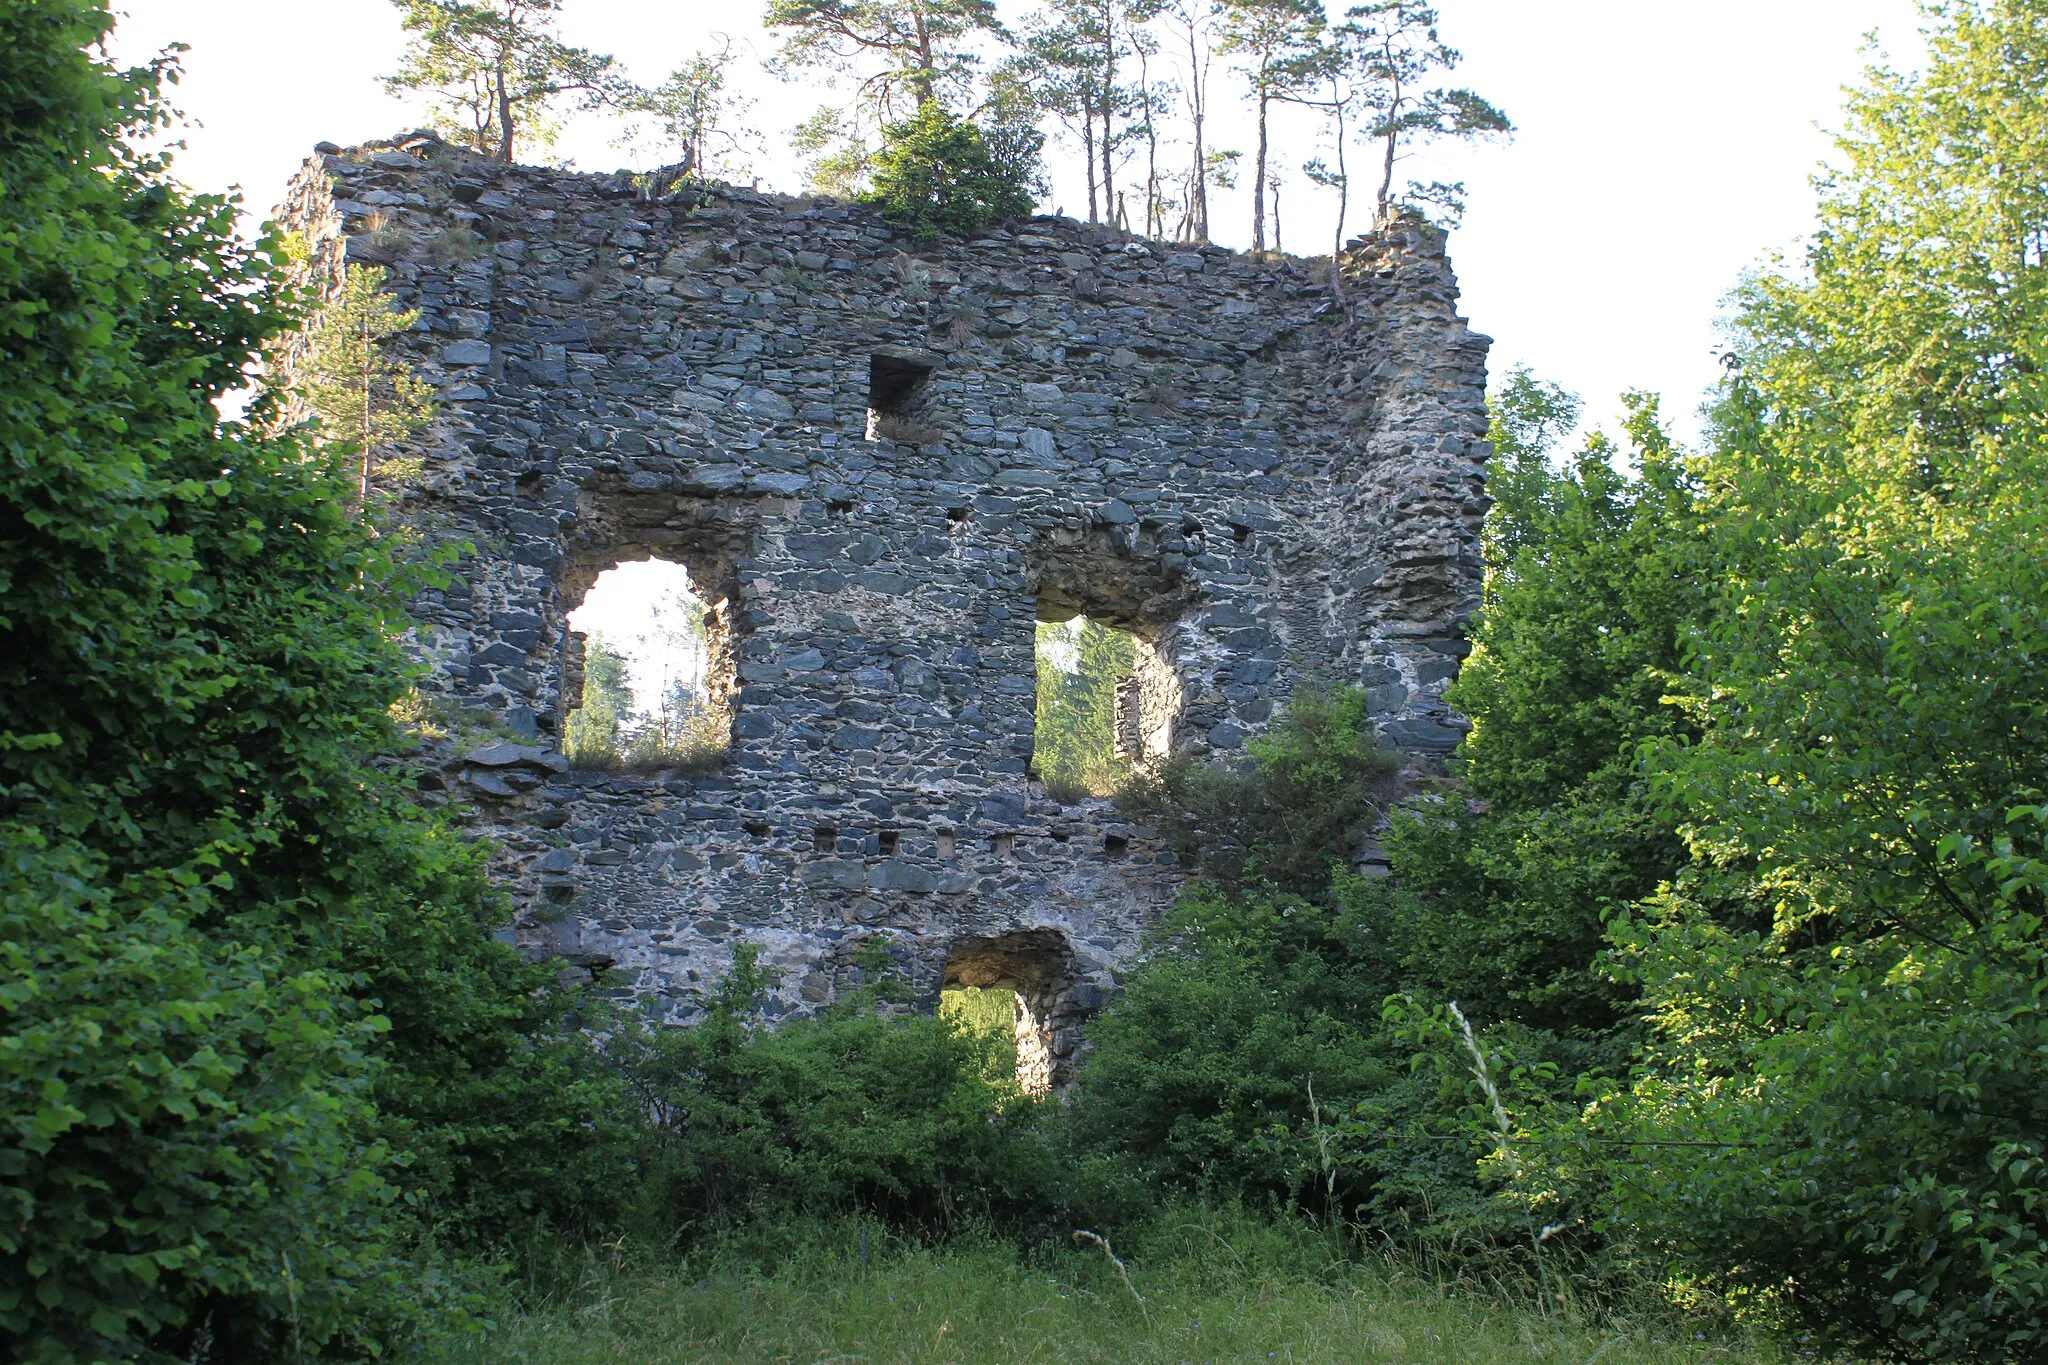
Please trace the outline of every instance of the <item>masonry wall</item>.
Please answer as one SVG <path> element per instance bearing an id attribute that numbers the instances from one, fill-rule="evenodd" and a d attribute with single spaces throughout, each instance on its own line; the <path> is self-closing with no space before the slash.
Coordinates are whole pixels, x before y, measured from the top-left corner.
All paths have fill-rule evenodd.
<path id="1" fill-rule="evenodd" d="M 1076 1033 L 1182 882 L 1159 840 L 1100 801 L 1062 807 L 1031 780 L 1035 622 L 1085 612 L 1138 636 L 1145 750 L 1232 755 L 1308 675 L 1366 685 L 1384 735 L 1425 766 L 1463 732 L 1442 701 L 1478 591 L 1486 340 L 1465 328 L 1440 233 L 1404 220 L 1346 252 L 1342 297 L 1299 263 L 1139 241 L 1066 219 L 1036 218 L 962 242 L 917 243 L 848 205 L 499 165 L 417 138 L 347 151 L 324 145 L 296 182 L 282 215 L 311 245 L 314 277 L 332 280 L 342 262 L 387 266 L 402 304 L 422 311 L 411 357 L 440 390 L 443 415 L 405 514 L 435 535 L 474 543 L 453 584 L 420 600 L 418 636 L 439 696 L 497 725 L 505 738 L 433 750 L 427 780 L 499 838 L 520 909 L 509 935 L 606 978 L 667 1019 L 688 1019 L 743 937 L 785 973 L 775 1011 L 813 1009 L 849 984 L 856 944 L 879 934 L 917 982 L 1011 983 L 1027 999 L 1058 1079 Z M 717 612 L 734 716 L 731 754 L 716 774 L 621 776 L 571 771 L 556 746 L 581 663 L 563 621 L 602 569 L 650 554 L 683 563 Z M 875 440 L 870 402 L 879 392 L 895 406 Z"/>

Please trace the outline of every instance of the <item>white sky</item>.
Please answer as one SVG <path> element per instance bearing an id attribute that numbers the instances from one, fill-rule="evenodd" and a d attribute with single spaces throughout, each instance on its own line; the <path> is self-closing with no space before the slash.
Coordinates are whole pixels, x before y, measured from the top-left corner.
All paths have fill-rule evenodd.
<path id="1" fill-rule="evenodd" d="M 589 635 L 602 634 L 608 647 L 625 659 L 637 715 L 654 714 L 671 683 L 682 683 L 693 691 L 701 691 L 706 659 L 701 633 L 690 630 L 685 613 L 703 611 L 703 603 L 694 596 L 687 572 L 681 565 L 656 559 L 625 562 L 601 573 L 579 607 L 567 616 L 571 628 Z"/>
<path id="2" fill-rule="evenodd" d="M 1808 177 L 1830 150 L 1824 129 L 1838 126 L 1841 86 L 1859 77 L 1864 33 L 1909 66 L 1919 48 L 1912 0 L 1441 0 L 1445 35 L 1468 59 L 1453 79 L 1495 100 L 1520 128 L 1512 144 L 1419 159 L 1406 170 L 1420 179 L 1465 179 L 1471 211 L 1451 246 L 1474 327 L 1495 337 L 1494 374 L 1518 361 L 1584 395 L 1594 421 L 1610 417 L 1624 388 L 1660 391 L 1682 430 L 1714 374 L 1718 302 L 1746 268 L 1794 244 L 1812 223 Z M 191 46 L 177 102 L 194 119 L 180 173 L 199 189 L 239 186 L 258 213 L 268 209 L 314 141 L 358 142 L 418 125 L 421 109 L 385 95 L 376 77 L 395 68 L 404 38 L 387 0 L 128 0 L 117 52 L 134 61 L 175 40 Z M 756 25 L 760 0 L 567 0 L 566 38 L 619 56 L 635 78 L 652 83 L 720 30 L 767 54 L 774 46 Z M 760 167 L 767 188 L 799 188 L 785 133 L 832 94 L 815 76 L 789 86 L 750 71 L 760 102 L 751 121 L 768 136 Z M 1295 120 L 1279 128 L 1287 246 L 1300 251 L 1326 250 L 1333 209 L 1296 168 L 1318 150 L 1311 125 Z M 667 156 L 617 147 L 617 125 L 589 115 L 571 124 L 556 152 L 588 170 L 659 164 Z M 1211 145 L 1252 151 L 1248 122 L 1220 58 L 1213 76 Z M 1218 241 L 1243 246 L 1249 238 L 1249 195 L 1223 194 L 1211 212 Z M 1056 207 L 1085 212 L 1078 176 L 1056 172 L 1072 155 L 1054 147 Z"/>

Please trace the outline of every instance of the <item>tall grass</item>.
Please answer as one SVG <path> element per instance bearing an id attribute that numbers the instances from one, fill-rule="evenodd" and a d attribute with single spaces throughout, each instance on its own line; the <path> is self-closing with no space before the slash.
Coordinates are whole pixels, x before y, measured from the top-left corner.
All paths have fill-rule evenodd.
<path id="1" fill-rule="evenodd" d="M 1149 1230 L 1120 1238 L 1115 1262 L 1098 1247 L 1051 1237 L 1027 1247 L 983 1233 L 933 1246 L 898 1240 L 873 1224 L 854 1222 L 740 1235 L 683 1260 L 638 1257 L 618 1245 L 592 1254 L 577 1285 L 500 1319 L 498 1330 L 471 1349 L 473 1361 L 592 1365 L 597 1362 L 838 1361 L 1169 1362 L 1241 1360 L 1387 1362 L 1597 1361 L 1610 1365 L 1788 1361 L 1791 1356 L 1686 1318 L 1659 1304 L 1595 1320 L 1569 1299 L 1548 1318 L 1526 1287 L 1467 1278 L 1447 1280 L 1396 1259 L 1357 1256 L 1356 1245 L 1303 1222 L 1274 1222 L 1209 1210 L 1166 1211 Z"/>

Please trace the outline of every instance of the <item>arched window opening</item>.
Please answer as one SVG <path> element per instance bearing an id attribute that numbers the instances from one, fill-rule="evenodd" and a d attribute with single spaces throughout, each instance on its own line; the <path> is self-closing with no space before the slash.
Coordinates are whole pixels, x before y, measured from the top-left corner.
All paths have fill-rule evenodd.
<path id="1" fill-rule="evenodd" d="M 573 639 L 581 642 L 580 704 L 569 714 L 564 732 L 564 754 L 579 767 L 620 771 L 707 770 L 718 764 L 729 746 L 731 725 L 724 691 L 714 675 L 721 631 L 717 613 L 700 598 L 684 566 L 658 558 L 620 564 L 599 574 L 579 606 L 567 616 Z"/>

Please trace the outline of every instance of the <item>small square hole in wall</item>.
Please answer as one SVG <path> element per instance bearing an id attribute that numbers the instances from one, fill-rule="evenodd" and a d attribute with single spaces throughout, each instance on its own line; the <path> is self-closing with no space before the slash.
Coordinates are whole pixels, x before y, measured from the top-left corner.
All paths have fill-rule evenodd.
<path id="1" fill-rule="evenodd" d="M 940 440 L 942 433 L 925 418 L 927 391 L 934 366 L 902 355 L 877 353 L 871 356 L 868 413 L 866 440 L 886 440 L 907 445 L 928 444 Z"/>
<path id="2" fill-rule="evenodd" d="M 891 830 L 879 832 L 877 836 L 878 851 L 881 856 L 888 857 L 893 857 L 899 852 L 900 844 L 900 832 Z"/>
<path id="3" fill-rule="evenodd" d="M 1113 857 L 1121 857 L 1125 855 L 1128 849 L 1128 839 L 1122 836 L 1114 835 L 1105 835 L 1103 842 L 1103 850 L 1106 856 Z"/>
<path id="4" fill-rule="evenodd" d="M 813 829 L 813 850 L 818 853 L 834 853 L 837 849 L 837 828 L 829 826 L 823 826 Z"/>
<path id="5" fill-rule="evenodd" d="M 971 508 L 963 507 L 948 508 L 947 516 L 951 529 L 956 530 L 962 529 L 970 523 L 972 518 Z"/>
<path id="6" fill-rule="evenodd" d="M 1246 525 L 1232 523 L 1229 529 L 1234 541 L 1240 544 L 1248 543 L 1252 535 L 1252 528 Z"/>
<path id="7" fill-rule="evenodd" d="M 991 853 L 1000 858 L 1009 858 L 1014 857 L 1015 849 L 1015 835 L 1010 833 L 1001 833 L 991 836 L 989 843 Z"/>
<path id="8" fill-rule="evenodd" d="M 771 832 L 769 824 L 758 822 L 748 822 L 743 825 L 744 832 L 753 838 L 759 839 L 767 838 Z"/>
<path id="9" fill-rule="evenodd" d="M 955 856 L 956 844 L 956 832 L 952 829 L 940 829 L 935 832 L 936 855 L 941 859 L 950 859 Z"/>
<path id="10" fill-rule="evenodd" d="M 839 520 L 852 520 L 857 506 L 852 500 L 830 500 L 827 505 L 828 518 Z"/>

